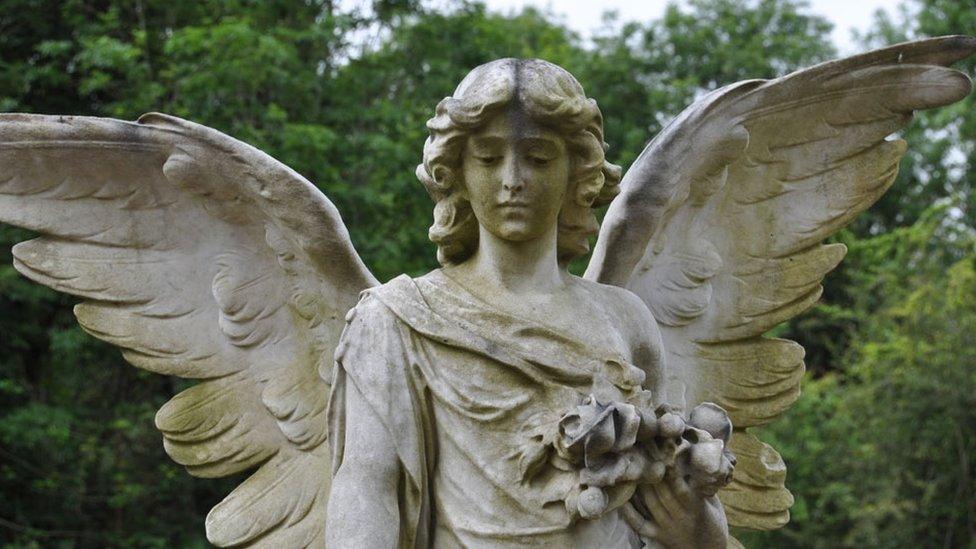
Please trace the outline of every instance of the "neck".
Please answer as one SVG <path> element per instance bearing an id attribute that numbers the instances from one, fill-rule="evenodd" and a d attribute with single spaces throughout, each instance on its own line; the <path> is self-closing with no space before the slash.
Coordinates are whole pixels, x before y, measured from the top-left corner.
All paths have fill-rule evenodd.
<path id="1" fill-rule="evenodd" d="M 490 285 L 515 293 L 533 293 L 553 291 L 565 283 L 562 272 L 558 264 L 556 242 L 556 227 L 554 226 L 550 234 L 532 240 L 516 242 L 499 238 L 480 226 L 478 250 L 469 261 L 473 276 L 486 282 Z"/>

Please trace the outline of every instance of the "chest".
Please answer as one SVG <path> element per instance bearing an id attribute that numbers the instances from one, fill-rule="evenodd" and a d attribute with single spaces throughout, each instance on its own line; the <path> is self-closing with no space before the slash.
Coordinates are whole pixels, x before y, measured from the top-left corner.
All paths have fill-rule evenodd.
<path id="1" fill-rule="evenodd" d="M 605 305 L 596 301 L 586 294 L 575 293 L 555 296 L 538 296 L 504 297 L 497 300 L 495 304 L 513 316 L 524 320 L 526 324 L 550 330 L 555 334 L 581 344 L 596 354 L 619 357 L 628 361 L 633 361 L 632 345 L 627 335 L 627 330 L 616 314 Z"/>

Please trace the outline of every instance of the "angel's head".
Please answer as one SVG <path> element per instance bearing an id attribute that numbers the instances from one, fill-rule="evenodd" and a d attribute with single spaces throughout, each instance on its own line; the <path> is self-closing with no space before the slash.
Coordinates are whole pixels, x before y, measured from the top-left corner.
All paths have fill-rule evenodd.
<path id="1" fill-rule="evenodd" d="M 591 208 L 607 203 L 617 194 L 621 168 L 605 161 L 602 116 L 594 100 L 586 97 L 580 83 L 566 70 L 543 60 L 506 59 L 494 61 L 475 68 L 464 78 L 451 97 L 443 99 L 427 124 L 430 134 L 424 148 L 423 162 L 416 172 L 435 202 L 434 222 L 429 231 L 430 238 L 438 247 L 438 259 L 443 265 L 461 263 L 477 250 L 480 224 L 499 237 L 513 240 L 526 239 L 557 226 L 557 254 L 561 264 L 589 252 L 588 238 L 600 228 Z"/>

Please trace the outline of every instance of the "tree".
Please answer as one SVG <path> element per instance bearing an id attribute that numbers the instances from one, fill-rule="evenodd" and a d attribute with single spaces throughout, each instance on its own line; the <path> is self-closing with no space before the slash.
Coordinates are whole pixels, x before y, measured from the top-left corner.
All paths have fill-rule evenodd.
<path id="1" fill-rule="evenodd" d="M 973 475 L 976 465 L 973 440 L 965 434 L 975 429 L 976 356 L 973 341 L 976 319 L 976 233 L 946 216 L 949 206 L 930 208 L 916 224 L 873 238 L 852 242 L 849 260 L 861 270 L 854 284 L 863 292 L 852 313 L 860 322 L 834 373 L 804 382 L 805 394 L 785 419 L 766 428 L 766 436 L 780 448 L 790 469 L 789 485 L 798 498 L 790 524 L 780 531 L 751 538 L 754 547 L 854 547 L 963 546 L 976 539 L 976 484 Z"/>
<path id="2" fill-rule="evenodd" d="M 814 349 L 815 378 L 806 380 L 800 401 L 786 417 L 766 430 L 790 466 L 789 485 L 797 496 L 792 521 L 783 530 L 749 538 L 753 546 L 852 547 L 969 546 L 975 540 L 972 475 L 976 464 L 966 432 L 973 430 L 972 402 L 973 386 L 972 326 L 975 320 L 973 274 L 976 253 L 973 203 L 974 175 L 970 160 L 976 135 L 972 97 L 940 111 L 919 113 L 913 126 L 904 132 L 909 151 L 894 187 L 841 238 L 852 250 L 840 269 L 829 276 L 823 302 L 810 314 L 790 326 L 791 333 L 807 337 L 805 344 Z M 903 4 L 895 15 L 878 11 L 875 27 L 865 36 L 865 46 L 875 47 L 919 37 L 952 34 L 976 34 L 976 3 L 968 2 L 916 1 Z M 972 75 L 975 63 L 969 59 L 957 67 Z"/>
<path id="3" fill-rule="evenodd" d="M 956 214 L 969 226 L 976 227 L 976 171 L 971 160 L 976 152 L 976 101 L 971 95 L 962 101 L 938 111 L 921 113 L 903 137 L 911 143 L 898 181 L 857 227 L 859 234 L 877 234 L 891 228 L 913 224 L 932 201 L 949 198 L 957 199 L 959 210 Z M 876 12 L 875 27 L 861 38 L 865 47 L 875 47 L 922 37 L 953 34 L 976 35 L 976 3 L 971 0 L 916 0 L 902 4 L 895 14 L 882 11 Z M 971 75 L 976 71 L 976 62 L 971 58 L 958 63 L 957 68 Z"/>
<path id="4" fill-rule="evenodd" d="M 118 352 L 81 333 L 70 314 L 70 299 L 27 283 L 11 267 L 10 246 L 29 235 L 4 226 L 0 230 L 0 501 L 0 544 L 7 546 L 203 546 L 201 518 L 234 485 L 235 481 L 195 481 L 165 457 L 152 421 L 156 409 L 183 387 L 178 381 L 149 375 L 123 364 Z M 349 32 L 371 22 L 355 14 L 336 13 L 329 2 L 245 2 L 79 1 L 60 2 L 9 0 L 0 3 L 0 106 L 4 110 L 105 115 L 132 119 L 148 109 L 179 113 L 256 142 L 328 136 L 322 127 L 289 125 L 287 120 L 321 111 L 328 81 L 320 76 L 342 61 Z"/>

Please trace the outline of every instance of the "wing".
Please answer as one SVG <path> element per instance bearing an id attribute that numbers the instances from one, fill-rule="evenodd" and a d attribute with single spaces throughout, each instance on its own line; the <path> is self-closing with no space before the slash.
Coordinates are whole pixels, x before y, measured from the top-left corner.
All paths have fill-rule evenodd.
<path id="1" fill-rule="evenodd" d="M 15 267 L 27 277 L 55 289 L 84 298 L 74 311 L 82 327 L 94 336 L 121 347 L 127 362 L 152 372 L 204 380 L 170 400 L 155 416 L 168 454 L 197 477 L 219 477 L 261 467 L 207 515 L 207 536 L 215 545 L 321 546 L 330 476 L 326 413 L 333 356 L 347 310 L 354 306 L 360 291 L 377 283 L 356 254 L 336 208 L 306 180 L 266 154 L 214 130 L 166 115 L 146 114 L 136 123 L 97 118 L 0 114 L 0 221 L 38 231 L 43 236 L 14 246 Z"/>
<path id="2" fill-rule="evenodd" d="M 796 400 L 803 371 L 803 349 L 793 341 L 763 337 L 764 332 L 806 310 L 820 298 L 822 278 L 839 263 L 847 251 L 843 245 L 821 243 L 880 197 L 894 181 L 905 143 L 885 138 L 908 123 L 914 110 L 938 107 L 960 100 L 971 91 L 968 77 L 944 66 L 976 52 L 976 38 L 943 37 L 898 45 L 803 70 L 778 79 L 744 81 L 709 94 L 683 112 L 648 145 L 622 182 L 622 193 L 609 208 L 586 277 L 631 289 L 645 301 L 661 326 L 667 355 L 669 399 L 690 408 L 706 400 L 728 409 L 736 429 L 731 445 L 738 458 L 733 483 L 720 494 L 731 525 L 760 529 L 778 528 L 788 521 L 792 496 L 784 487 L 785 467 L 778 453 L 746 430 L 773 420 Z"/>

